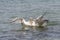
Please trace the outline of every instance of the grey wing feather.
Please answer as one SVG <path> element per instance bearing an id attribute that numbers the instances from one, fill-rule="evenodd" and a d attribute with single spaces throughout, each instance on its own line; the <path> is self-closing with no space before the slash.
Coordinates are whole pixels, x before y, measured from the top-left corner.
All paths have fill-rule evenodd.
<path id="1" fill-rule="evenodd" d="M 35 20 L 36 23 L 40 23 L 46 13 L 46 12 L 42 15 L 37 17 Z"/>

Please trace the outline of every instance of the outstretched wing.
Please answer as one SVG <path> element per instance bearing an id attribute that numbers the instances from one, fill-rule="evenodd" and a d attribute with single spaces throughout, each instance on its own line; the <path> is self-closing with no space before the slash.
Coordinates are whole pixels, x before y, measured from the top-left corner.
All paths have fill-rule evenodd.
<path id="1" fill-rule="evenodd" d="M 10 23 L 17 21 L 19 18 L 17 17 L 11 20 L 10 19 Z"/>
<path id="2" fill-rule="evenodd" d="M 35 19 L 35 22 L 40 23 L 44 16 L 44 14 L 45 16 L 47 12 L 46 11 L 43 15 L 39 16 Z"/>

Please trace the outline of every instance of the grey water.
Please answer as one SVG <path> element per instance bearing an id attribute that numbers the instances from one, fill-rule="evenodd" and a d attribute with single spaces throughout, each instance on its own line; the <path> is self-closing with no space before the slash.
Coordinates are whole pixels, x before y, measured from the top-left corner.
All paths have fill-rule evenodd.
<path id="1" fill-rule="evenodd" d="M 0 40 L 60 40 L 60 0 L 0 0 Z M 41 15 L 45 12 L 47 11 L 46 15 L 44 17 L 50 21 L 49 25 L 47 27 L 48 29 L 44 31 L 34 31 L 36 32 L 32 31 L 18 31 L 22 28 L 21 24 L 17 23 L 10 23 L 10 19 L 12 19 L 16 17 L 18 17 L 22 18 L 23 16 L 27 21 L 29 18 L 30 17 L 36 18 Z M 43 29 L 42 28 L 42 30 L 43 30 Z"/>

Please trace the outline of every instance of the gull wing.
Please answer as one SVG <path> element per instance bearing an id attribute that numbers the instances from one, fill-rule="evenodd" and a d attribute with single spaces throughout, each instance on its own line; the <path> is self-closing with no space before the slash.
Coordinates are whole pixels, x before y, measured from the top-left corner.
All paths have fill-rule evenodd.
<path id="1" fill-rule="evenodd" d="M 35 22 L 40 23 L 40 22 L 43 18 L 45 14 L 46 15 L 47 12 L 46 11 L 43 15 L 39 16 L 35 19 Z"/>
<path id="2" fill-rule="evenodd" d="M 17 17 L 11 20 L 10 19 L 10 23 L 17 21 L 19 18 Z"/>

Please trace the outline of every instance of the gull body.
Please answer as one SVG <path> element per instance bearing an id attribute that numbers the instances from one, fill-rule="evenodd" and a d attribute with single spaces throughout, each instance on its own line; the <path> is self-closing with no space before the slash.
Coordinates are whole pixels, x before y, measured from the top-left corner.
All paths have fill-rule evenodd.
<path id="1" fill-rule="evenodd" d="M 27 26 L 22 28 L 24 29 L 25 27 L 27 30 L 27 27 L 32 27 L 34 29 L 37 27 L 46 27 L 48 22 L 48 20 L 46 19 L 43 20 L 43 16 L 46 14 L 42 14 L 44 15 L 39 16 L 35 19 L 32 18 L 32 17 L 27 21 L 23 18 L 16 18 L 11 21 L 13 22 L 18 21 L 19 24 L 20 22 L 23 26 Z"/>

